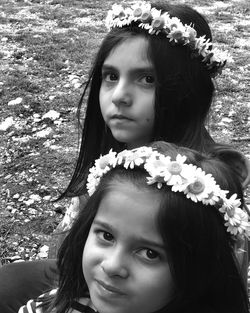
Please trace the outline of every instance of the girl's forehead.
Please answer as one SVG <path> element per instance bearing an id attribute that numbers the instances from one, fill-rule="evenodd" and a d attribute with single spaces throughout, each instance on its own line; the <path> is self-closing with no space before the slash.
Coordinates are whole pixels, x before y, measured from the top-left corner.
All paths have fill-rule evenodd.
<path id="1" fill-rule="evenodd" d="M 152 188 L 140 188 L 136 186 L 131 182 L 127 181 L 125 182 L 117 182 L 112 185 L 110 189 L 103 197 L 100 202 L 97 214 L 97 217 L 107 218 L 110 221 L 116 222 L 121 220 L 123 224 L 126 220 L 131 226 L 134 223 L 138 223 L 142 222 L 148 225 L 154 225 L 158 215 L 161 201 L 161 195 L 159 191 Z"/>
<path id="2" fill-rule="evenodd" d="M 122 60 L 124 61 L 126 60 L 132 64 L 140 63 L 151 64 L 151 60 L 149 58 L 149 44 L 147 39 L 141 36 L 135 36 L 137 37 L 133 37 L 125 39 L 112 49 L 107 57 L 104 62 L 105 65 L 108 64 L 112 65 L 115 64 L 119 65 Z"/>

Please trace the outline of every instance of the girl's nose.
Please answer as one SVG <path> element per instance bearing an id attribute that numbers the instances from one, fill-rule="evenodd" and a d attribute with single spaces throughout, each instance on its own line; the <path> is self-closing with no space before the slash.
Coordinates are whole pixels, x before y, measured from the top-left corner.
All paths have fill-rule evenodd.
<path id="1" fill-rule="evenodd" d="M 112 101 L 116 106 L 124 105 L 126 106 L 130 106 L 132 102 L 132 91 L 131 89 L 132 87 L 129 82 L 124 79 L 120 79 L 113 90 Z"/>
<path id="2" fill-rule="evenodd" d="M 128 266 L 126 263 L 126 258 L 124 254 L 119 251 L 114 251 L 110 253 L 109 253 L 103 261 L 102 260 L 101 266 L 103 270 L 109 277 L 118 276 L 122 278 L 127 278 L 129 274 Z"/>

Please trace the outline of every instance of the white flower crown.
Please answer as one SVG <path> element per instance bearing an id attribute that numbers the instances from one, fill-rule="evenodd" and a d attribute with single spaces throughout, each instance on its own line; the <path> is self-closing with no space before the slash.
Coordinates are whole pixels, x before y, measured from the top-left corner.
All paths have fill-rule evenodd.
<path id="1" fill-rule="evenodd" d="M 183 25 L 179 18 L 170 16 L 167 12 L 161 14 L 161 10 L 157 10 L 156 8 L 152 8 L 150 3 L 143 1 L 135 4 L 130 7 L 124 9 L 122 5 L 114 4 L 111 10 L 109 10 L 106 19 L 106 27 L 110 30 L 113 28 L 129 25 L 133 22 L 137 22 L 139 27 L 148 30 L 148 34 L 155 34 L 164 33 L 172 44 L 187 45 L 193 52 L 192 56 L 196 57 L 201 56 L 205 65 L 210 72 L 211 76 L 214 77 L 222 72 L 223 67 L 225 66 L 226 62 L 232 62 L 232 59 L 227 52 L 221 51 L 217 48 L 211 49 L 212 44 L 209 39 L 205 39 L 205 35 L 197 38 L 197 31 L 190 25 Z"/>
<path id="2" fill-rule="evenodd" d="M 250 232 L 250 224 L 248 220 L 248 214 L 240 208 L 241 202 L 234 193 L 230 198 L 226 198 L 227 191 L 220 188 L 211 174 L 207 174 L 200 168 L 192 164 L 185 164 L 186 156 L 177 155 L 176 160 L 171 160 L 171 158 L 160 153 L 154 150 L 150 147 L 146 146 L 131 150 L 125 150 L 117 154 L 118 153 L 112 151 L 96 160 L 94 166 L 90 169 L 87 181 L 87 189 L 90 196 L 94 193 L 103 175 L 112 169 L 118 166 L 124 167 L 125 169 L 137 167 L 143 167 L 149 175 L 147 178 L 147 185 L 156 184 L 159 189 L 165 184 L 171 187 L 172 192 L 183 192 L 187 198 L 195 202 L 201 202 L 205 205 L 211 205 L 216 207 L 224 215 L 225 225 L 227 229 L 232 235 L 249 238 Z"/>

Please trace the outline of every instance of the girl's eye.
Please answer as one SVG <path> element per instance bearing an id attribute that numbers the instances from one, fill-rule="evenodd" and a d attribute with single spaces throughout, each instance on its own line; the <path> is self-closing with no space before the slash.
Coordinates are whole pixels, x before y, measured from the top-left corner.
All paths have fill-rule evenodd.
<path id="1" fill-rule="evenodd" d="M 160 257 L 159 253 L 151 249 L 146 248 L 144 249 L 143 249 L 139 251 L 139 255 L 148 260 L 149 261 L 157 261 L 161 258 Z"/>
<path id="2" fill-rule="evenodd" d="M 140 78 L 140 82 L 145 85 L 148 86 L 154 86 L 155 82 L 155 79 L 153 75 L 144 75 Z"/>
<path id="3" fill-rule="evenodd" d="M 97 231 L 97 237 L 102 240 L 107 241 L 113 241 L 114 238 L 112 234 L 106 231 L 105 231 L 99 230 L 101 231 Z"/>
<path id="4" fill-rule="evenodd" d="M 105 71 L 102 75 L 102 79 L 108 82 L 112 82 L 117 80 L 118 78 L 117 74 L 110 72 L 106 72 L 105 74 Z"/>
<path id="5" fill-rule="evenodd" d="M 144 78 L 146 83 L 151 84 L 153 84 L 155 81 L 154 77 L 150 75 L 146 75 L 148 76 L 144 76 L 146 77 Z"/>
<path id="6" fill-rule="evenodd" d="M 103 234 L 103 238 L 108 241 L 112 241 L 113 239 L 112 233 L 111 235 L 109 232 L 105 232 L 104 230 Z"/>

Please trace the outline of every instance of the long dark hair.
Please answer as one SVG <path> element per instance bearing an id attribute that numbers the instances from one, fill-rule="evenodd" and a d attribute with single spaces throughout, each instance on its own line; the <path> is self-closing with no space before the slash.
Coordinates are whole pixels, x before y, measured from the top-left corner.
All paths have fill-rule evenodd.
<path id="1" fill-rule="evenodd" d="M 206 150 L 208 146 L 214 144 L 204 125 L 212 102 L 214 87 L 210 74 L 199 58 L 193 58 L 188 48 L 183 46 L 172 46 L 168 39 L 160 35 L 154 36 L 150 35 L 136 24 L 125 27 L 112 29 L 104 39 L 97 54 L 84 91 L 80 100 L 79 107 L 80 108 L 86 95 L 88 94 L 85 120 L 82 135 L 80 151 L 74 173 L 70 182 L 62 196 L 73 196 L 85 194 L 86 176 L 90 165 L 99 155 L 107 152 L 112 148 L 116 151 L 123 149 L 124 145 L 115 140 L 110 131 L 105 125 L 100 109 L 99 100 L 99 93 L 102 80 L 101 73 L 103 63 L 111 51 L 123 41 L 134 36 L 142 36 L 148 39 L 149 47 L 148 55 L 152 62 L 156 73 L 156 80 L 155 127 L 152 140 L 163 140 L 179 144 L 202 151 Z M 151 5 L 174 16 L 179 17 L 182 22 L 188 24 L 192 23 L 199 37 L 205 34 L 206 38 L 212 39 L 210 29 L 204 17 L 191 8 L 185 5 L 171 5 L 163 1 L 157 1 Z"/>
<path id="2" fill-rule="evenodd" d="M 220 214 L 217 208 L 214 207 L 188 201 L 183 193 L 174 193 L 167 188 L 162 196 L 163 198 L 163 206 L 158 217 L 159 228 L 166 245 L 169 257 L 169 261 L 178 291 L 176 298 L 169 305 L 170 312 L 207 312 L 205 308 L 207 307 L 208 312 L 231 313 L 248 312 L 249 306 L 247 291 L 239 269 L 239 265 L 235 256 L 234 247 L 236 240 L 226 230 L 223 218 Z M 187 163 L 194 164 L 202 169 L 207 173 L 211 173 L 221 188 L 229 191 L 228 197 L 235 193 L 241 199 L 242 207 L 244 202 L 242 189 L 240 181 L 232 168 L 220 159 L 215 157 L 213 151 L 207 154 L 202 154 L 188 148 L 174 146 L 167 143 L 160 142 L 151 144 L 160 151 L 175 158 L 178 153 L 187 156 Z"/>
<path id="3" fill-rule="evenodd" d="M 227 232 L 224 221 L 217 208 L 188 200 L 183 193 L 172 192 L 170 187 L 166 186 L 160 190 L 155 189 L 162 194 L 159 214 L 157 218 L 158 227 L 164 241 L 170 267 L 177 290 L 175 298 L 164 308 L 159 311 L 163 313 L 203 313 L 207 312 L 220 313 L 248 313 L 248 299 L 246 289 L 239 271 L 239 267 L 234 254 L 234 247 L 235 239 Z M 132 170 L 117 167 L 104 175 L 95 193 L 91 196 L 82 210 L 61 247 L 58 256 L 58 267 L 60 272 L 59 289 L 56 297 L 52 302 L 50 308 L 56 306 L 58 313 L 64 313 L 69 309 L 74 299 L 88 295 L 88 289 L 82 271 L 82 254 L 90 228 L 98 209 L 100 203 L 107 192 L 112 192 L 112 187 L 116 181 L 133 183 L 138 189 L 157 188 L 146 184 L 146 174 L 144 170 L 137 167 Z M 156 142 L 151 145 L 160 152 L 170 156 L 174 159 L 178 153 L 187 156 L 187 162 L 200 167 L 207 173 L 211 173 L 222 189 L 229 190 L 229 196 L 236 193 L 243 203 L 243 195 L 240 182 L 231 169 L 223 162 L 212 155 L 204 155 L 190 149 L 163 142 Z"/>

